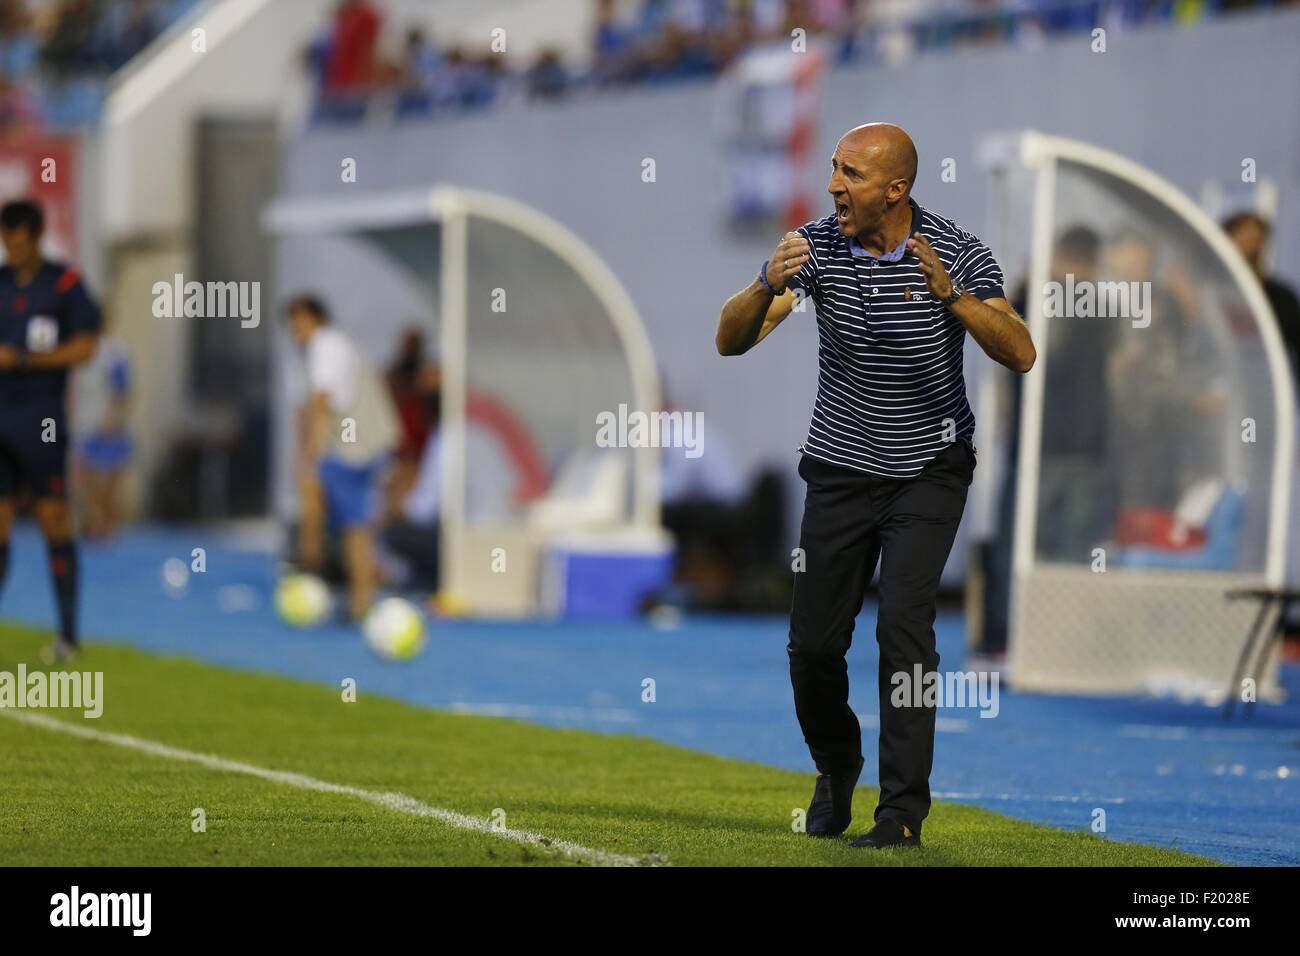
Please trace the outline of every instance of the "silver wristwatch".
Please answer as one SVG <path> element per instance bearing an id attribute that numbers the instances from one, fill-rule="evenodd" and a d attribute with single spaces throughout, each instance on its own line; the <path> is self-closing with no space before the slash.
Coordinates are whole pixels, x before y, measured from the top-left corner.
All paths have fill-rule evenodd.
<path id="1" fill-rule="evenodd" d="M 963 286 L 958 283 L 953 283 L 952 291 L 949 297 L 941 300 L 942 305 L 949 307 L 953 305 L 966 291 Z"/>

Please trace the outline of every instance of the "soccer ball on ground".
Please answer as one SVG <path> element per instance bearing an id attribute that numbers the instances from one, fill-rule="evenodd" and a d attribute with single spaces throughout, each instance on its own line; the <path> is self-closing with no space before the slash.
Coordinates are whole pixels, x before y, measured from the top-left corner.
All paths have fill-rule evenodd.
<path id="1" fill-rule="evenodd" d="M 308 574 L 291 574 L 281 579 L 275 591 L 275 607 L 282 620 L 294 627 L 303 628 L 317 626 L 329 616 L 332 606 L 332 599 L 327 585 L 318 577 Z"/>
<path id="2" fill-rule="evenodd" d="M 378 655 L 389 660 L 410 660 L 422 650 L 425 640 L 425 621 L 419 610 L 411 603 L 399 597 L 390 597 L 380 601 L 367 613 L 363 622 L 363 632 L 367 645 Z"/>

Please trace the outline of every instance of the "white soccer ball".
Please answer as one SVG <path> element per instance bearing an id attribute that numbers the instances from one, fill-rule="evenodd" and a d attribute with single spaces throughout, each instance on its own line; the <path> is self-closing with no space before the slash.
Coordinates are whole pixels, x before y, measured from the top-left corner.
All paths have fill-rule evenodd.
<path id="1" fill-rule="evenodd" d="M 186 594 L 188 589 L 190 574 L 190 566 L 182 559 L 175 557 L 170 557 L 164 562 L 162 570 L 162 578 L 164 589 L 169 596 L 175 599 L 182 599 Z"/>
<path id="2" fill-rule="evenodd" d="M 309 574 L 292 574 L 281 579 L 275 593 L 275 606 L 278 614 L 284 621 L 294 627 L 305 628 L 318 625 L 330 615 L 332 607 L 332 598 L 328 587 L 320 578 Z"/>
<path id="3" fill-rule="evenodd" d="M 425 620 L 419 609 L 410 602 L 398 597 L 390 597 L 380 601 L 367 613 L 363 622 L 363 632 L 367 645 L 378 655 L 388 660 L 408 660 L 414 657 L 422 650 L 425 640 Z"/>

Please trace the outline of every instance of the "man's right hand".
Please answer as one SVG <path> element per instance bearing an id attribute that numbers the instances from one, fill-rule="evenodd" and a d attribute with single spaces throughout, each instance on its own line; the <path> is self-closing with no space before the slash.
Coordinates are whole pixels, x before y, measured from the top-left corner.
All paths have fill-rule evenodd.
<path id="1" fill-rule="evenodd" d="M 740 355 L 752 347 L 789 315 L 797 298 L 796 294 L 786 289 L 786 284 L 811 257 L 810 242 L 797 232 L 789 232 L 781 241 L 767 264 L 761 281 L 757 276 L 743 289 L 729 298 L 722 309 L 714 342 L 720 355 Z"/>
<path id="2" fill-rule="evenodd" d="M 767 265 L 766 278 L 773 289 L 783 292 L 787 281 L 799 272 L 810 256 L 810 244 L 799 232 L 789 232 L 778 245 Z"/>

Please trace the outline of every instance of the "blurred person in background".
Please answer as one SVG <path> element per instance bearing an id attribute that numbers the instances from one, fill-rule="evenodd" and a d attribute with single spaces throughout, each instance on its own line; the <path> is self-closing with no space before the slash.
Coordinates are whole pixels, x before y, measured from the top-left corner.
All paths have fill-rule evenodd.
<path id="1" fill-rule="evenodd" d="M 1271 235 L 1271 225 L 1261 216 L 1252 212 L 1239 212 L 1224 221 L 1223 228 L 1250 266 L 1262 285 L 1273 312 L 1292 363 L 1293 371 L 1300 385 L 1300 302 L 1293 288 L 1267 272 L 1267 250 Z"/>
<path id="2" fill-rule="evenodd" d="M 404 47 L 398 69 L 398 83 L 399 89 L 398 116 L 426 113 L 451 97 L 444 59 L 439 51 L 430 43 L 422 30 L 418 28 L 411 28 L 407 33 Z"/>
<path id="3" fill-rule="evenodd" d="M 1256 212 L 1244 211 L 1228 217 L 1223 224 L 1224 230 L 1246 260 L 1262 285 L 1290 358 L 1292 371 L 1298 392 L 1300 392 L 1300 300 L 1291 286 L 1269 273 L 1267 267 L 1267 252 L 1272 230 L 1270 223 Z M 1291 634 L 1300 628 L 1300 602 L 1291 602 L 1286 614 Z M 1292 569 L 1292 579 L 1296 572 Z"/>
<path id="4" fill-rule="evenodd" d="M 1106 369 L 1116 343 L 1121 319 L 1063 315 L 1051 317 L 1043 357 L 1048 388 L 1058 400 L 1045 401 L 1041 426 L 1041 457 L 1036 548 L 1043 557 L 1073 563 L 1091 562 L 1091 551 L 1107 534 L 1112 513 L 1105 504 L 1112 496 L 1109 490 L 1110 472 L 1106 456 L 1109 431 L 1109 408 L 1106 396 Z M 1066 286 L 1096 283 L 1098 276 L 1101 240 L 1089 227 L 1078 225 L 1066 229 L 1059 238 L 1052 259 L 1050 281 Z"/>
<path id="5" fill-rule="evenodd" d="M 626 79 L 634 59 L 636 30 L 632 25 L 617 18 L 615 0 L 596 0 L 595 27 L 592 37 L 593 62 L 592 75 L 597 83 L 611 83 Z"/>
<path id="6" fill-rule="evenodd" d="M 433 430 L 437 425 L 440 408 L 440 370 L 427 356 L 423 329 L 413 325 L 404 331 L 399 340 L 397 355 L 386 371 L 386 382 L 394 404 L 400 431 L 389 488 L 389 514 L 395 513 L 398 502 L 404 499 L 415 483 L 420 461 Z"/>
<path id="7" fill-rule="evenodd" d="M 70 430 L 66 415 L 68 371 L 92 358 L 100 328 L 100 313 L 74 268 L 44 258 L 39 247 L 45 221 L 41 207 L 27 201 L 12 201 L 0 209 L 0 235 L 7 261 L 0 269 L 0 586 L 7 573 L 10 555 L 10 535 L 19 492 L 26 491 L 34 500 L 34 514 L 46 541 L 59 619 L 58 636 L 48 655 L 53 661 L 69 659 L 79 652 L 77 617 L 78 555 L 67 495 L 67 450 Z"/>
<path id="8" fill-rule="evenodd" d="M 394 586 L 436 593 L 440 588 L 440 543 L 444 438 L 435 413 L 434 424 L 420 452 L 413 483 L 396 500 L 396 507 L 382 528 L 380 558 L 388 582 Z M 463 453 L 466 478 L 464 489 L 464 515 L 470 522 L 493 520 L 521 503 L 521 465 L 500 428 L 498 415 L 479 413 L 494 406 L 490 399 L 470 391 L 467 400 Z M 440 376 L 436 366 L 427 367 L 421 389 L 425 400 L 437 408 L 440 394 Z"/>
<path id="9" fill-rule="evenodd" d="M 96 356 L 79 377 L 78 406 L 83 412 L 94 416 L 79 449 L 79 477 L 81 482 L 83 526 L 89 539 L 102 540 L 112 536 L 119 523 L 122 480 L 130 460 L 133 446 L 128 430 L 128 413 L 131 388 L 131 367 L 129 350 L 126 341 L 110 334 L 101 338 Z"/>
<path id="10" fill-rule="evenodd" d="M 399 495 L 394 496 L 392 509 L 380 531 L 379 540 L 379 559 L 386 582 L 396 587 L 435 593 L 439 590 L 441 482 L 441 444 L 436 432 L 425 445 L 419 458 L 414 464 L 412 478 Z"/>
<path id="11" fill-rule="evenodd" d="M 336 8 L 324 58 L 322 97 L 330 113 L 341 118 L 358 118 L 364 111 L 366 98 L 372 88 L 378 69 L 377 45 L 383 21 L 380 12 L 367 0 L 342 0 Z"/>
<path id="12" fill-rule="evenodd" d="M 31 83 L 39 54 L 39 45 L 31 29 L 26 5 L 20 0 L 0 0 L 0 127 L 12 129 L 26 127 L 39 121 L 39 109 Z"/>
<path id="13" fill-rule="evenodd" d="M 1040 535 L 1056 557 L 1082 561 L 1088 557 L 1071 552 L 1080 546 L 1061 541 L 1095 541 L 1104 535 L 1111 512 L 1106 503 L 1112 496 L 1105 462 L 1108 403 L 1105 396 L 1106 368 L 1115 333 L 1112 326 L 1085 325 L 1091 320 L 1062 319 L 1052 326 L 1045 347 L 1046 382 L 1051 393 L 1072 396 L 1071 401 L 1044 413 L 1041 443 L 1040 501 L 1051 500 L 1051 506 L 1040 506 L 1039 526 L 1048 526 Z M 1023 377 L 1010 376 L 1005 420 L 1006 454 L 998 493 L 996 525 L 990 538 L 981 547 L 983 597 L 979 649 L 995 655 L 1005 651 L 1009 629 L 1017 476 L 1019 467 Z M 1050 281 L 1063 282 L 1072 274 L 1076 282 L 1096 280 L 1101 241 L 1093 229 L 1077 223 L 1064 229 L 1057 240 L 1050 266 Z M 1012 306 L 1021 315 L 1028 313 L 1028 283 L 1023 281 L 1012 297 Z"/>
<path id="14" fill-rule="evenodd" d="M 484 109 L 506 100 L 505 92 L 513 87 L 512 78 L 508 73 L 505 56 L 489 52 L 477 58 L 466 58 L 463 65 L 460 91 L 462 105 L 472 109 Z"/>
<path id="15" fill-rule="evenodd" d="M 76 74 L 83 73 L 89 68 L 103 68 L 98 42 L 102 9 L 98 0 L 64 0 L 47 11 L 43 42 L 40 51 L 41 60 L 51 72 L 56 82 L 61 82 Z"/>
<path id="16" fill-rule="evenodd" d="M 647 82 L 671 81 L 713 73 L 718 68 L 713 51 L 713 37 L 723 24 L 723 7 L 720 0 L 647 0 L 642 17 L 642 33 L 647 39 L 644 45 L 641 76 Z"/>
<path id="17" fill-rule="evenodd" d="M 1107 392 L 1115 423 L 1107 455 L 1126 464 L 1117 476 L 1119 509 L 1139 507 L 1173 511 L 1180 491 L 1177 462 L 1182 439 L 1176 426 L 1181 404 L 1176 393 L 1181 375 L 1178 365 L 1176 334 L 1182 318 L 1174 312 L 1178 306 L 1161 296 L 1161 306 L 1152 285 L 1150 327 L 1121 335 L 1107 366 Z M 1156 247 L 1150 236 L 1131 230 L 1123 230 L 1107 241 L 1103 254 L 1103 275 L 1107 281 L 1154 282 L 1156 267 Z"/>
<path id="18" fill-rule="evenodd" d="M 555 99 L 561 97 L 568 91 L 570 80 L 558 50 L 552 47 L 541 50 L 533 65 L 528 71 L 525 78 L 528 94 L 532 97 L 542 99 Z"/>
<path id="19" fill-rule="evenodd" d="M 158 34 L 159 28 L 156 19 L 156 3 L 152 0 L 129 0 L 108 5 L 108 35 L 104 45 L 107 64 L 111 70 L 119 69 L 147 47 Z"/>
<path id="20" fill-rule="evenodd" d="M 340 528 L 343 536 L 343 561 L 348 583 L 350 612 L 358 621 L 372 605 L 378 580 L 373 540 L 384 472 L 399 438 L 391 399 L 376 372 L 350 338 L 332 325 L 324 303 L 310 295 L 298 295 L 285 307 L 290 329 L 305 361 L 306 394 L 299 408 L 299 477 L 303 511 L 298 548 L 298 560 L 308 568 L 320 568 L 325 562 L 327 527 Z"/>
<path id="21" fill-rule="evenodd" d="M 326 87 L 331 94 L 349 92 L 368 87 L 372 80 L 377 62 L 377 44 L 382 24 L 382 16 L 376 7 L 367 0 L 341 0 L 335 11 L 331 33 L 330 52 L 326 69 Z"/>
<path id="22" fill-rule="evenodd" d="M 1115 474 L 1121 523 L 1138 509 L 1172 512 L 1189 486 L 1217 465 L 1216 421 L 1226 406 L 1226 386 L 1217 376 L 1213 350 L 1197 306 L 1198 295 L 1179 271 L 1162 267 L 1159 244 L 1148 234 L 1125 228 L 1107 242 L 1102 255 L 1103 280 L 1150 283 L 1148 327 L 1128 330 L 1120 334 L 1108 362 L 1106 392 L 1111 401 L 1108 460 L 1124 464 Z"/>
<path id="23" fill-rule="evenodd" d="M 672 605 L 693 610 L 718 611 L 770 611 L 788 608 L 787 567 L 782 559 L 784 538 L 784 495 L 781 480 L 773 470 L 764 470 L 751 481 L 739 463 L 725 434 L 711 425 L 697 455 L 682 444 L 663 447 L 660 454 L 661 524 L 672 533 L 676 550 L 672 586 L 648 600 L 647 605 Z M 665 399 L 663 411 L 683 415 L 694 414 Z"/>

